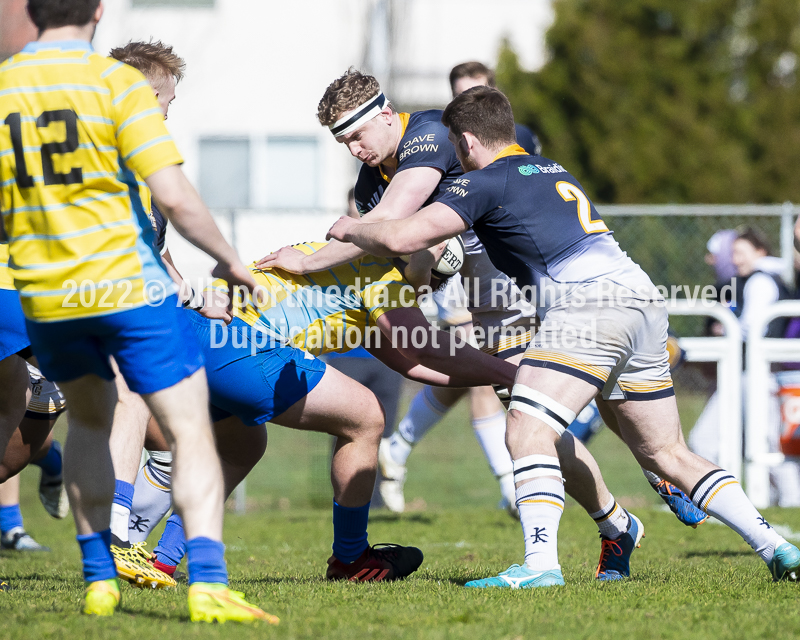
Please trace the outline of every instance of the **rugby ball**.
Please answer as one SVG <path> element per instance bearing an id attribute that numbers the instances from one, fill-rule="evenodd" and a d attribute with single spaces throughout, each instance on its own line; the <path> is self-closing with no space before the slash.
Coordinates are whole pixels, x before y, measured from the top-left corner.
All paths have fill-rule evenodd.
<path id="1" fill-rule="evenodd" d="M 464 244 L 460 236 L 456 236 L 448 240 L 447 244 L 440 258 L 432 270 L 432 274 L 441 279 L 445 279 L 454 275 L 460 271 L 464 264 L 465 254 L 465 249 Z"/>

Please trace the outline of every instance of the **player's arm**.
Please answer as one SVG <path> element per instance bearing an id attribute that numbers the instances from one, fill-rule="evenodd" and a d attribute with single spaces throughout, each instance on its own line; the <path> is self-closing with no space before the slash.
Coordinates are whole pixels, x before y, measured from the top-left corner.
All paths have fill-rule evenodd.
<path id="1" fill-rule="evenodd" d="M 800 252 L 800 219 L 799 217 L 795 225 L 794 234 L 794 246 L 796 251 Z"/>
<path id="2" fill-rule="evenodd" d="M 157 171 L 145 179 L 159 208 L 179 233 L 191 243 L 215 259 L 218 263 L 212 274 L 228 281 L 231 286 L 242 285 L 251 291 L 255 288 L 255 281 L 247 268 L 241 263 L 236 252 L 224 239 L 205 205 L 196 191 L 189 182 L 178 165 L 171 165 Z"/>
<path id="3" fill-rule="evenodd" d="M 398 256 L 417 252 L 435 245 L 466 231 L 469 227 L 462 217 L 446 205 L 437 202 L 426 207 L 410 217 L 402 220 L 388 220 L 371 224 L 363 220 L 359 221 L 349 218 L 340 218 L 328 232 L 328 236 L 357 245 L 369 254 L 381 256 Z"/>
<path id="4" fill-rule="evenodd" d="M 488 355 L 462 342 L 455 342 L 448 332 L 438 330 L 431 326 L 420 309 L 416 307 L 394 309 L 383 313 L 376 321 L 384 339 L 391 341 L 390 345 L 408 360 L 444 374 L 458 380 L 458 386 L 482 386 L 494 384 L 512 387 L 518 367 L 500 359 Z M 420 340 L 420 329 L 425 332 L 424 340 Z M 423 344 L 415 347 L 414 342 Z M 411 340 L 412 334 L 416 339 Z"/>
<path id="5" fill-rule="evenodd" d="M 409 379 L 425 384 L 436 386 L 461 387 L 469 386 L 469 382 L 461 378 L 446 375 L 413 362 L 391 347 L 388 340 L 383 340 L 381 344 L 369 347 L 367 351 L 389 367 Z"/>
<path id="6" fill-rule="evenodd" d="M 382 196 L 378 205 L 362 217 L 363 221 L 374 222 L 383 220 L 407 218 L 417 212 L 432 195 L 444 175 L 441 170 L 431 167 L 413 167 L 397 173 Z M 285 247 L 264 257 L 255 265 L 259 268 L 280 268 L 292 273 L 303 274 L 332 268 L 355 260 L 369 253 L 348 242 L 333 241 L 315 253 L 307 255 L 290 247 Z"/>

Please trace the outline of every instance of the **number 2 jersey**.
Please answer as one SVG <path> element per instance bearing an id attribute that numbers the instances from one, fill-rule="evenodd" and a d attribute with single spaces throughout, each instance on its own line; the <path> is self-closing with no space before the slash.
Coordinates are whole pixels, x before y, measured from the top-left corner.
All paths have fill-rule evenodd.
<path id="1" fill-rule="evenodd" d="M 537 313 L 543 318 L 549 306 L 585 284 L 607 280 L 625 288 L 629 297 L 645 300 L 661 300 L 660 296 L 647 274 L 622 251 L 577 180 L 558 163 L 540 156 L 531 157 L 519 145 L 512 145 L 499 154 L 490 165 L 480 170 L 468 172 L 453 182 L 438 201 L 457 212 L 475 232 L 495 267 L 515 279 L 527 300 L 536 305 Z"/>
<path id="2" fill-rule="evenodd" d="M 84 41 L 32 43 L 0 66 L 0 206 L 10 251 L 9 266 L 27 318 L 41 322 L 96 316 L 146 305 L 146 296 L 161 298 L 176 291 L 153 247 L 153 231 L 141 201 L 134 172 L 143 178 L 183 161 L 170 136 L 150 85 L 140 72 L 120 62 L 100 56 Z M 70 291 L 75 286 L 81 289 L 81 297 Z"/>

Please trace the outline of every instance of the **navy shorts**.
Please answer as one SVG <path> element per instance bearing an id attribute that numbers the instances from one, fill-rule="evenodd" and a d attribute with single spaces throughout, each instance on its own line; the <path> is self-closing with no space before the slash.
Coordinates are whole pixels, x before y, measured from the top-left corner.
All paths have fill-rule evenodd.
<path id="1" fill-rule="evenodd" d="M 237 317 L 227 326 L 220 321 L 211 321 L 192 311 L 192 324 L 203 353 L 209 385 L 212 420 L 217 421 L 235 415 L 249 426 L 261 425 L 278 416 L 309 394 L 322 378 L 326 368 L 325 363 L 310 354 L 291 346 L 259 346 L 252 341 L 252 328 Z"/>
<path id="2" fill-rule="evenodd" d="M 69 382 L 90 373 L 111 381 L 115 376 L 109 364 L 109 356 L 113 356 L 129 388 L 138 394 L 147 394 L 171 387 L 203 367 L 203 361 L 197 341 L 188 321 L 189 312 L 178 305 L 177 296 L 171 295 L 159 306 L 145 306 L 101 316 L 43 323 L 27 320 L 27 330 L 42 373 L 50 380 L 56 382 Z"/>
<path id="3" fill-rule="evenodd" d="M 24 349 L 31 344 L 27 334 L 25 322 L 17 290 L 0 289 L 0 361 Z"/>

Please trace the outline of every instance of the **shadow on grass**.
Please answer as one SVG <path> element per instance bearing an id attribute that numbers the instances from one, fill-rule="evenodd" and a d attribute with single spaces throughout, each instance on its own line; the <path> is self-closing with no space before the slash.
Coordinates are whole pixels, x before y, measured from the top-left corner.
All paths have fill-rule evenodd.
<path id="1" fill-rule="evenodd" d="M 748 556 L 753 556 L 753 551 L 737 550 L 702 550 L 700 551 L 689 551 L 684 554 L 685 558 L 705 557 L 718 558 L 724 558 Z"/>
<path id="2" fill-rule="evenodd" d="M 373 515 L 370 513 L 369 521 L 374 523 L 379 522 L 400 522 L 398 521 L 426 524 L 434 524 L 436 517 L 431 515 L 420 513 L 405 514 L 383 513 L 377 513 Z"/>

